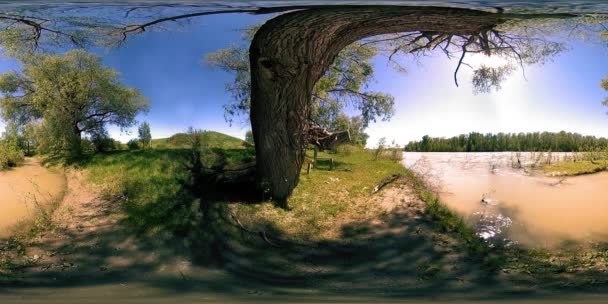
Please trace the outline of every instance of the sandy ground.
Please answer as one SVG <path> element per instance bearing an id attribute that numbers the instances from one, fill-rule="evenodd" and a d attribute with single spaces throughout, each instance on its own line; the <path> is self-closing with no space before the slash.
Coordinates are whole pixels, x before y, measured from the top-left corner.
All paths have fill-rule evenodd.
<path id="1" fill-rule="evenodd" d="M 222 259 L 212 264 L 196 259 L 196 249 L 189 251 L 179 241 L 169 244 L 163 238 L 135 234 L 123 225 L 117 203 L 103 199 L 100 192 L 85 185 L 81 171 L 67 170 L 68 191 L 63 203 L 53 217 L 58 227 L 34 240 L 27 249 L 25 258 L 32 262 L 8 280 L 0 281 L 0 300 L 4 303 L 58 302 L 63 303 L 102 303 L 119 302 L 140 303 L 243 302 L 303 302 L 312 303 L 333 302 L 350 303 L 435 302 L 443 300 L 455 303 L 473 300 L 478 303 L 526 298 L 537 303 L 559 297 L 560 301 L 582 301 L 581 295 L 573 293 L 540 292 L 530 278 L 510 278 L 505 275 L 487 272 L 476 262 L 457 249 L 457 241 L 436 230 L 423 213 L 424 203 L 417 199 L 404 184 L 383 190 L 369 203 L 378 205 L 387 211 L 387 216 L 368 222 L 342 220 L 341 239 L 301 245 L 280 244 L 273 247 L 258 235 L 247 233 L 234 226 L 222 231 L 229 235 L 221 245 Z M 592 302 L 604 299 L 603 294 L 586 293 L 584 299 Z"/>

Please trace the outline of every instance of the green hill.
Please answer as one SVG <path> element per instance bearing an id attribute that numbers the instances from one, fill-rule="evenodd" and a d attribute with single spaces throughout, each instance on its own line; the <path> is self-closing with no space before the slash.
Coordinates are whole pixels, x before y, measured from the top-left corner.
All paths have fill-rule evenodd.
<path id="1" fill-rule="evenodd" d="M 227 149 L 241 149 L 247 147 L 247 143 L 240 139 L 221 133 L 213 131 L 204 131 L 201 135 L 202 142 L 207 144 L 209 147 Z M 152 147 L 159 149 L 169 149 L 190 148 L 190 142 L 189 135 L 185 133 L 178 133 L 168 138 L 156 139 L 152 139 Z"/>

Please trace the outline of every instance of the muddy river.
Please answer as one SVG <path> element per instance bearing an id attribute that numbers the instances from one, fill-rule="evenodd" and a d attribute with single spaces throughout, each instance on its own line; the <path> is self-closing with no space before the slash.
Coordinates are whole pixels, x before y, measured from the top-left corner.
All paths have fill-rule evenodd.
<path id="1" fill-rule="evenodd" d="M 530 246 L 551 247 L 566 241 L 608 241 L 608 172 L 567 178 L 547 177 L 533 171 L 518 169 L 515 153 L 507 153 L 404 153 L 404 165 L 427 177 L 442 199 L 449 207 L 467 218 L 477 229 L 479 235 L 489 240 L 509 243 L 513 241 Z M 519 158 L 522 164 L 530 164 L 539 158 L 538 154 L 522 153 Z M 553 158 L 564 157 L 565 154 L 554 154 Z"/>
<path id="2" fill-rule="evenodd" d="M 7 171 L 0 172 L 0 237 L 4 237 L 12 233 L 18 223 L 36 213 L 39 207 L 46 208 L 51 200 L 58 197 L 65 188 L 65 179 L 63 175 L 58 172 L 54 172 L 41 166 L 37 160 L 29 158 L 25 160 L 25 164 Z"/>

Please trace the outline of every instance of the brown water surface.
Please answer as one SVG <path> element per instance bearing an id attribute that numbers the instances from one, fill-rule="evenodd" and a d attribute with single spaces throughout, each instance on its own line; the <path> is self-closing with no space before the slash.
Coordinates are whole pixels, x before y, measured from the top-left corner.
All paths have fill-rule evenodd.
<path id="1" fill-rule="evenodd" d="M 38 207 L 46 207 L 52 199 L 56 198 L 61 194 L 65 187 L 65 179 L 62 174 L 55 172 L 41 166 L 38 160 L 29 157 L 21 166 L 7 171 L 0 172 L 0 237 L 4 237 L 12 233 L 13 226 L 23 220 L 35 214 Z"/>
<path id="2" fill-rule="evenodd" d="M 516 159 L 514 153 L 404 153 L 404 164 L 434 182 L 442 200 L 451 208 L 477 224 L 480 236 L 487 238 L 494 237 L 496 233 L 506 234 L 509 239 L 531 246 L 553 246 L 567 240 L 584 241 L 608 241 L 608 172 L 567 178 L 547 177 L 541 174 L 513 168 L 511 163 Z M 522 153 L 521 161 L 528 164 L 539 158 L 538 154 Z M 489 222 L 499 227 L 489 227 L 483 226 Z M 554 159 L 565 155 L 553 153 Z"/>

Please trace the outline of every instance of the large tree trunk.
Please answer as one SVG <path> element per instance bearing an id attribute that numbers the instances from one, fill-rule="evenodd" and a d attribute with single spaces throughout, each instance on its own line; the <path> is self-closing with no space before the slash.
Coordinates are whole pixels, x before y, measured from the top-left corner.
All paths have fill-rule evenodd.
<path id="1" fill-rule="evenodd" d="M 499 14 L 464 9 L 419 7 L 375 6 L 327 7 L 296 11 L 279 16 L 266 22 L 255 35 L 250 48 L 251 80 L 251 119 L 256 151 L 258 180 L 263 190 L 268 191 L 275 200 L 283 203 L 297 185 L 305 153 L 310 100 L 313 87 L 332 63 L 339 52 L 346 46 L 365 37 L 391 33 L 417 31 L 430 31 L 442 33 L 469 34 L 493 27 L 501 22 Z"/>

